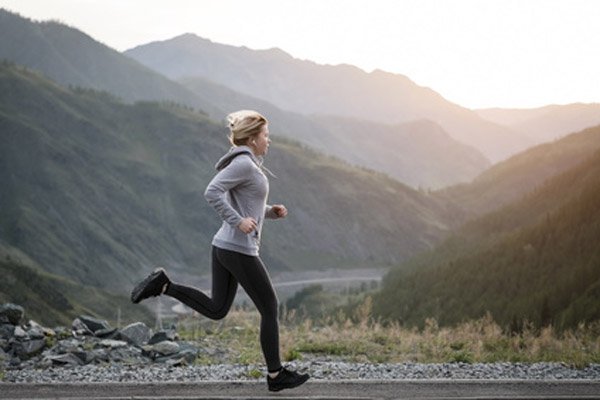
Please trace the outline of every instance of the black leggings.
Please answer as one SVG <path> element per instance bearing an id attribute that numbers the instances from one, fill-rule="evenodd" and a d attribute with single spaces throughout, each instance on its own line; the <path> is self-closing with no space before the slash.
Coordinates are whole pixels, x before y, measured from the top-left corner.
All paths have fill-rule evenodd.
<path id="1" fill-rule="evenodd" d="M 281 368 L 279 348 L 278 300 L 267 271 L 260 258 L 218 248 L 213 246 L 212 251 L 212 298 L 195 288 L 172 283 L 169 284 L 166 294 L 180 301 L 206 317 L 216 320 L 224 318 L 230 309 L 237 291 L 238 281 L 256 306 L 261 316 L 260 337 L 261 346 L 269 371 L 274 372 Z"/>

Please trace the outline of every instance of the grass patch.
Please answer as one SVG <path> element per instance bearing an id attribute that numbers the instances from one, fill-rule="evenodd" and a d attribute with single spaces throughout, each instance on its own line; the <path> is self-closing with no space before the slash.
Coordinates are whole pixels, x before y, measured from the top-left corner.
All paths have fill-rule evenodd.
<path id="1" fill-rule="evenodd" d="M 401 327 L 398 323 L 385 324 L 370 318 L 368 311 L 363 309 L 360 318 L 332 318 L 316 321 L 306 319 L 298 323 L 296 315 L 289 320 L 285 317 L 280 320 L 280 340 L 282 359 L 286 361 L 316 358 L 323 356 L 351 362 L 390 363 L 416 362 L 427 363 L 445 363 L 449 362 L 472 363 L 517 362 L 531 363 L 538 362 L 560 362 L 580 368 L 600 361 L 600 321 L 590 325 L 581 324 L 575 329 L 559 333 L 550 327 L 539 330 L 525 328 L 521 334 L 507 334 L 489 316 L 450 327 L 439 327 L 435 320 L 428 320 L 423 329 Z M 220 356 L 213 359 L 203 354 L 202 363 L 226 362 L 247 364 L 264 363 L 259 341 L 260 318 L 259 313 L 235 309 L 226 319 L 216 322 L 202 318 L 189 318 L 180 322 L 179 332 L 182 339 L 202 341 L 201 346 L 222 349 Z"/>

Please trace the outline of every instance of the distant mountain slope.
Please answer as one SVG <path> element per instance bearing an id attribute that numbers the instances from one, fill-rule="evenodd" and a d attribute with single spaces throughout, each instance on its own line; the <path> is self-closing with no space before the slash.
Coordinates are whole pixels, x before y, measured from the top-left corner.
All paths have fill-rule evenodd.
<path id="1" fill-rule="evenodd" d="M 359 162 L 358 165 L 370 167 L 400 179 L 409 185 L 437 188 L 469 180 L 487 167 L 488 163 L 482 156 L 471 154 L 475 151 L 443 136 L 439 142 L 429 140 L 430 135 L 437 135 L 438 127 L 432 125 L 428 131 L 422 124 L 418 129 L 420 135 L 412 135 L 411 148 L 423 149 L 428 148 L 431 154 L 442 154 L 448 147 L 456 157 L 445 156 L 434 159 L 423 168 L 414 168 L 410 163 L 422 161 L 419 151 L 413 155 L 407 147 L 396 148 L 397 160 L 381 156 L 379 152 L 385 152 L 394 145 L 383 137 L 368 147 L 371 151 L 363 154 L 357 145 L 353 150 L 351 142 L 342 142 L 340 147 L 323 146 L 323 142 L 330 143 L 336 134 L 322 123 L 316 123 L 308 116 L 284 111 L 265 101 L 233 90 L 205 79 L 197 78 L 176 83 L 96 41 L 76 29 L 54 22 L 35 22 L 0 9 L 0 57 L 39 71 L 62 84 L 93 88 L 110 92 L 128 101 L 143 100 L 168 100 L 198 108 L 208 113 L 213 119 L 220 120 L 229 112 L 238 109 L 255 108 L 268 116 L 281 134 L 352 162 L 378 160 L 374 162 Z M 362 122 L 364 129 L 363 136 L 373 136 L 383 129 L 381 124 L 366 126 Z"/>
<path id="2" fill-rule="evenodd" d="M 553 105 L 532 109 L 502 109 L 498 108 L 475 110 L 482 117 L 496 123 L 507 126 L 532 138 L 539 142 L 544 142 L 556 139 L 567 134 L 600 124 L 600 104 L 579 104 L 559 105 Z"/>
<path id="3" fill-rule="evenodd" d="M 158 264 L 165 264 L 176 273 L 191 274 L 208 270 L 208 253 L 211 239 L 221 223 L 203 198 L 204 189 L 214 173 L 214 163 L 228 148 L 225 128 L 196 112 L 166 104 L 144 103 L 125 105 L 107 94 L 84 89 L 66 89 L 24 69 L 4 63 L 0 65 L 0 130 L 2 146 L 0 150 L 0 235 L 8 243 L 35 257 L 47 270 L 86 284 L 102 287 L 125 287 Z M 284 140 L 273 133 L 273 145 L 266 164 L 279 176 L 271 182 L 271 201 L 287 204 L 291 213 L 286 221 L 270 222 L 266 228 L 263 255 L 273 270 L 387 264 L 401 261 L 439 242 L 455 221 L 452 211 L 434 197 L 421 194 L 383 175 L 356 168 Z"/>
<path id="4" fill-rule="evenodd" d="M 523 320 L 531 321 L 536 327 L 552 323 L 559 328 L 575 327 L 578 323 L 600 320 L 600 248 L 598 242 L 600 232 L 600 150 L 590 156 L 578 165 L 555 177 L 523 199 L 469 223 L 432 252 L 425 254 L 391 273 L 384 281 L 384 287 L 375 300 L 375 311 L 381 316 L 399 320 L 409 325 L 422 324 L 425 318 L 434 317 L 442 324 L 453 324 L 466 319 L 477 318 L 489 310 L 496 320 L 509 329 L 518 329 Z"/>
<path id="5" fill-rule="evenodd" d="M 479 176 L 472 183 L 451 187 L 440 191 L 435 194 L 454 202 L 470 212 L 471 216 L 486 213 L 518 199 L 529 192 L 540 187 L 546 179 L 561 173 L 574 166 L 591 155 L 600 148 L 600 125 L 577 133 L 572 134 L 550 143 L 539 145 L 493 166 Z"/>
<path id="6" fill-rule="evenodd" d="M 242 93 L 263 99 L 283 109 L 303 114 L 327 114 L 393 124 L 425 119 L 437 122 L 454 138 L 479 150 L 492 161 L 498 161 L 530 145 L 530 140 L 503 127 L 483 119 L 474 112 L 447 101 L 434 91 L 417 85 L 405 76 L 379 71 L 368 73 L 348 65 L 328 66 L 295 59 L 279 49 L 258 51 L 214 43 L 191 34 L 187 34 L 162 42 L 156 42 L 134 48 L 124 53 L 173 79 L 188 77 L 201 77 L 226 86 Z"/>
<path id="7" fill-rule="evenodd" d="M 313 119 L 330 133 L 320 139 L 322 144 L 319 148 L 329 149 L 329 152 L 345 160 L 380 171 L 385 171 L 393 177 L 414 187 L 429 188 L 441 188 L 457 182 L 469 182 L 489 166 L 489 161 L 478 151 L 454 140 L 437 123 L 427 120 L 423 120 L 394 125 L 379 124 L 369 121 L 346 118 L 320 116 Z"/>
<path id="8" fill-rule="evenodd" d="M 413 187 L 432 188 L 439 188 L 462 182 L 470 181 L 489 166 L 489 162 L 480 152 L 453 139 L 438 124 L 426 120 L 394 125 L 389 125 L 362 120 L 332 116 L 306 116 L 282 110 L 265 101 L 237 93 L 223 86 L 214 98 L 228 99 L 224 102 L 231 108 L 255 108 L 265 113 L 279 133 L 304 143 L 324 153 L 333 155 L 353 164 L 383 172 Z M 207 92 L 202 78 L 184 78 L 179 81 L 192 91 Z"/>

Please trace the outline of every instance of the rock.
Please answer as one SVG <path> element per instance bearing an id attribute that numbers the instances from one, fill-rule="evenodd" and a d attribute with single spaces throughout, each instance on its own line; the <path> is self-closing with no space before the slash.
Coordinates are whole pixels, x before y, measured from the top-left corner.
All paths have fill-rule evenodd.
<path id="1" fill-rule="evenodd" d="M 19 324 L 24 315 L 24 310 L 21 306 L 10 303 L 6 303 L 0 306 L 0 318 L 7 320 L 10 324 L 15 325 Z"/>
<path id="2" fill-rule="evenodd" d="M 72 325 L 72 330 L 74 335 L 93 335 L 93 332 L 78 318 L 77 318 L 73 320 Z"/>
<path id="3" fill-rule="evenodd" d="M 26 327 L 29 338 L 34 339 L 42 339 L 45 337 L 44 328 L 40 325 L 38 324 L 34 321 L 30 321 L 27 325 Z"/>
<path id="4" fill-rule="evenodd" d="M 93 350 L 94 358 L 95 362 L 104 362 L 108 363 L 110 360 L 109 356 L 110 352 L 110 349 L 95 349 Z"/>
<path id="5" fill-rule="evenodd" d="M 84 316 L 78 316 L 78 319 L 86 326 L 88 330 L 95 334 L 97 331 L 111 329 L 111 327 L 106 320 L 102 320 L 94 318 L 90 316 Z"/>
<path id="6" fill-rule="evenodd" d="M 119 333 L 120 338 L 134 345 L 139 347 L 148 342 L 151 336 L 151 330 L 145 324 L 141 322 L 137 322 L 129 325 L 122 329 Z"/>
<path id="7" fill-rule="evenodd" d="M 15 326 L 13 334 L 14 337 L 18 339 L 23 339 L 27 338 L 27 333 L 24 329 L 19 326 Z"/>
<path id="8" fill-rule="evenodd" d="M 176 343 L 172 341 L 163 341 L 155 344 L 151 346 L 152 350 L 163 355 L 168 355 L 173 354 L 179 352 L 180 348 L 179 344 Z"/>
<path id="9" fill-rule="evenodd" d="M 65 327 L 59 326 L 51 330 L 54 332 L 58 339 L 64 339 L 68 338 L 72 336 L 72 331 Z"/>
<path id="10" fill-rule="evenodd" d="M 107 329 L 103 329 L 95 331 L 94 333 L 96 337 L 103 338 L 114 339 L 117 335 L 117 328 L 109 328 Z"/>
<path id="11" fill-rule="evenodd" d="M 30 358 L 35 355 L 39 353 L 44 349 L 46 345 L 45 340 L 41 339 L 36 339 L 20 342 L 16 342 L 13 346 L 13 351 L 20 359 L 24 360 Z"/>
<path id="12" fill-rule="evenodd" d="M 66 365 L 79 366 L 84 364 L 81 359 L 75 355 L 71 353 L 63 354 L 53 356 L 48 356 L 44 359 L 50 361 L 54 365 Z"/>
<path id="13" fill-rule="evenodd" d="M 163 341 L 174 341 L 178 339 L 178 336 L 175 330 L 163 330 L 156 333 L 149 339 L 148 344 L 152 345 Z"/>
<path id="14" fill-rule="evenodd" d="M 100 340 L 100 345 L 104 347 L 113 348 L 127 347 L 127 342 L 119 340 L 105 339 L 101 341 Z"/>
<path id="15" fill-rule="evenodd" d="M 13 337 L 15 328 L 15 326 L 11 324 L 4 324 L 0 325 L 0 338 L 8 339 Z"/>
<path id="16" fill-rule="evenodd" d="M 164 363 L 171 366 L 176 366 L 189 365 L 193 364 L 197 357 L 198 353 L 197 349 L 187 348 L 177 353 L 160 357 L 158 357 L 153 361 L 160 363 Z"/>
<path id="17" fill-rule="evenodd" d="M 80 359 L 83 364 L 88 364 L 95 360 L 95 355 L 93 352 L 83 351 L 76 351 L 78 352 L 69 353 L 74 355 Z"/>
<path id="18" fill-rule="evenodd" d="M 198 356 L 199 352 L 197 348 L 192 345 L 188 343 L 182 343 L 179 345 L 180 349 L 179 352 L 167 355 L 157 357 L 153 360 L 158 363 L 165 363 L 172 366 L 186 365 L 190 365 L 194 363 Z"/>

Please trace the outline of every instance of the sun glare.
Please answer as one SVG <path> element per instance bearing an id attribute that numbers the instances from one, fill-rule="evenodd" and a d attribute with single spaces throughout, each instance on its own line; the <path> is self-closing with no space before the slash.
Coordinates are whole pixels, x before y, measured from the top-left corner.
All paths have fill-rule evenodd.
<path id="1" fill-rule="evenodd" d="M 476 0 L 441 1 L 435 0 L 382 0 L 316 1 L 264 0 L 253 2 L 226 0 L 221 1 L 173 0 L 88 1 L 72 0 L 0 0 L 0 6 L 36 19 L 57 19 L 82 30 L 98 40 L 120 51 L 153 41 L 167 39 L 189 32 L 221 43 L 258 49 L 278 47 L 295 57 L 325 64 L 353 64 L 367 71 L 378 69 L 405 75 L 420 85 L 430 87 L 449 100 L 470 108 L 493 107 L 533 107 L 551 103 L 600 102 L 600 82 L 597 78 L 600 62 L 597 51 L 600 46 L 600 25 L 596 20 L 600 13 L 600 0 L 550 0 L 542 2 L 507 0 L 480 1 Z"/>

